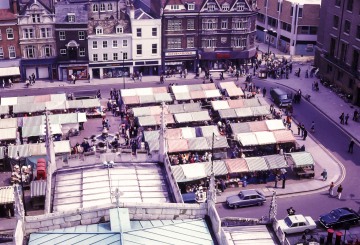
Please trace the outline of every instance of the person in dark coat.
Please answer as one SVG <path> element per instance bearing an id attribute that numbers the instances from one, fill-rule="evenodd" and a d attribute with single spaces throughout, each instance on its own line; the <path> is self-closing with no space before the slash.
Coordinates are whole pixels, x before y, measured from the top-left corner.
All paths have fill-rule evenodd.
<path id="1" fill-rule="evenodd" d="M 344 121 L 345 117 L 344 112 L 340 115 L 339 120 L 340 118 L 340 123 L 343 124 L 344 124 Z"/>
<path id="2" fill-rule="evenodd" d="M 306 140 L 306 138 L 308 134 L 307 130 L 304 128 L 303 139 L 304 140 Z"/>
<path id="3" fill-rule="evenodd" d="M 351 139 L 350 142 L 348 150 L 349 153 L 353 153 L 353 148 L 355 143 L 354 139 Z"/>

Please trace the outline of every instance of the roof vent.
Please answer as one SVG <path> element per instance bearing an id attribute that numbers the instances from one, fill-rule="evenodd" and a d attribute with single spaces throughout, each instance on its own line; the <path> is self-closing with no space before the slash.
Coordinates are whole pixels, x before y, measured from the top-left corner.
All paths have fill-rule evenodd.
<path id="1" fill-rule="evenodd" d="M 129 212 L 128 208 L 113 208 L 115 209 L 110 209 L 110 223 L 111 231 L 114 232 L 121 232 L 119 233 L 130 231 L 131 229 L 130 221 Z"/>

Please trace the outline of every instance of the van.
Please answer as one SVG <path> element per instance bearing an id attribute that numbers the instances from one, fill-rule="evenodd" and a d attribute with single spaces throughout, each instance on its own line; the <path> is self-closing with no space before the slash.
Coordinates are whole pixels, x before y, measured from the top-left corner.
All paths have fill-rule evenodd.
<path id="1" fill-rule="evenodd" d="M 270 90 L 270 93 L 271 97 L 275 104 L 279 106 L 280 107 L 287 107 L 288 105 L 292 105 L 292 99 L 284 90 L 277 88 L 273 89 L 272 87 Z"/>

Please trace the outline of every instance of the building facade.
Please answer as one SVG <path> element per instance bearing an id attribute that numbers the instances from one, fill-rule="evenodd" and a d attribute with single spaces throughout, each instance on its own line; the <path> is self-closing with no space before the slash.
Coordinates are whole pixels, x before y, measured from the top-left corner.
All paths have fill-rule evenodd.
<path id="1" fill-rule="evenodd" d="M 258 15 L 256 24 L 257 40 L 258 40 L 278 49 L 285 53 L 293 55 L 314 55 L 318 29 L 320 22 L 320 6 L 321 0 L 257 0 Z"/>
<path id="2" fill-rule="evenodd" d="M 349 94 L 353 103 L 360 106 L 360 67 L 359 63 L 360 49 L 360 24 L 359 20 L 360 6 L 360 2 L 355 0 L 333 0 L 329 1 L 323 0 L 322 3 L 321 15 L 322 25 L 320 26 L 315 55 L 315 64 L 319 69 L 322 76 L 331 83 L 333 83 Z"/>
<path id="3" fill-rule="evenodd" d="M 57 50 L 57 68 L 58 80 L 67 81 L 71 80 L 71 76 L 74 75 L 79 80 L 83 80 L 88 79 L 88 39 L 87 41 L 88 33 L 88 5 L 85 3 L 78 3 L 60 2 L 55 5 L 55 20 L 56 18 L 55 26 L 55 34 Z"/>
<path id="4" fill-rule="evenodd" d="M 130 17 L 125 10 L 125 4 L 121 1 L 111 1 L 106 0 L 102 1 L 90 1 L 88 12 L 88 39 L 89 61 L 89 73 L 91 78 L 107 78 L 128 76 L 133 66 L 133 52 L 131 42 L 132 37 Z"/>
<path id="5" fill-rule="evenodd" d="M 17 12 L 18 14 L 17 2 L 16 0 L 7 2 L 6 8 L 0 8 L 0 82 L 4 81 L 5 84 L 9 83 L 10 78 L 12 82 L 16 82 L 20 81 L 20 69 L 19 71 L 21 54 L 19 46 L 19 34 L 17 22 Z"/>
<path id="6" fill-rule="evenodd" d="M 160 13 L 162 20 L 162 26 L 163 70 L 174 69 L 178 70 L 187 68 L 190 71 L 196 71 L 199 67 L 210 70 L 225 69 L 230 65 L 239 67 L 238 66 L 249 63 L 254 57 L 256 53 L 255 40 L 255 23 L 256 17 L 255 4 L 249 0 L 225 0 L 221 1 L 213 0 L 180 1 L 176 0 L 167 0 L 162 2 Z"/>
<path id="7" fill-rule="evenodd" d="M 21 67 L 21 75 L 23 80 L 34 74 L 37 79 L 52 79 L 57 78 L 56 59 L 57 54 L 56 49 L 55 33 L 54 28 L 55 20 L 54 7 L 51 1 L 43 2 L 35 0 L 20 0 L 20 11 L 18 16 L 18 20 L 20 41 L 20 47 L 22 56 Z"/>

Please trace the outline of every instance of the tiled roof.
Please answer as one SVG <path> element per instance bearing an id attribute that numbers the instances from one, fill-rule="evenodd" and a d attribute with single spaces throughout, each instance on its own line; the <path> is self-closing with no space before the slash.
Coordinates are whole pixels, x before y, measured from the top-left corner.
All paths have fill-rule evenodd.
<path id="1" fill-rule="evenodd" d="M 67 14 L 70 13 L 74 13 L 75 15 L 75 23 L 87 23 L 88 19 L 88 16 L 87 5 L 74 3 L 70 4 L 62 3 L 58 3 L 55 7 L 55 11 L 56 23 L 68 23 Z"/>
<path id="2" fill-rule="evenodd" d="M 11 12 L 10 9 L 0 9 L 0 21 L 3 20 L 15 20 L 17 19 L 16 15 Z"/>

